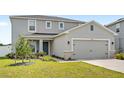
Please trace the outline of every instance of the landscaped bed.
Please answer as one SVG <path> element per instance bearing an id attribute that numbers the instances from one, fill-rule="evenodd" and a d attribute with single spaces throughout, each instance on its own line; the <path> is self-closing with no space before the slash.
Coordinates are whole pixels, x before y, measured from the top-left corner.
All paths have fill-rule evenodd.
<path id="1" fill-rule="evenodd" d="M 3 78 L 58 78 L 56 77 L 61 78 L 95 78 L 99 77 L 104 78 L 104 77 L 108 78 L 117 77 L 124 77 L 124 74 L 122 73 L 117 72 L 105 69 L 105 68 L 94 66 L 86 63 L 80 62 L 61 63 L 57 62 L 45 62 L 44 60 L 44 62 L 40 60 L 31 60 L 31 62 L 35 62 L 36 63 L 31 65 L 25 66 L 9 66 L 10 64 L 14 64 L 14 61 L 9 59 L 0 59 L 0 77 Z"/>

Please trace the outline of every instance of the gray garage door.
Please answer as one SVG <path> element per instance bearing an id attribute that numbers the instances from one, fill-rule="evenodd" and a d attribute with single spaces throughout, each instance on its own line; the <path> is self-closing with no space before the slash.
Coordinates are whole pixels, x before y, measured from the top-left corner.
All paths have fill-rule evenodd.
<path id="1" fill-rule="evenodd" d="M 74 49 L 74 53 L 73 58 L 76 59 L 103 59 L 108 57 L 108 41 L 100 41 L 96 40 L 98 41 L 93 40 L 95 41 L 91 40 L 93 41 L 87 40 L 74 40 L 74 44 L 73 45 Z"/>

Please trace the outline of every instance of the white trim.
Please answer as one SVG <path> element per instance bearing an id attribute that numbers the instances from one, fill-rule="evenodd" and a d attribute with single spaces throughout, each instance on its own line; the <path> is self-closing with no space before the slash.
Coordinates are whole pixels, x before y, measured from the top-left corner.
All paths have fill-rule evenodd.
<path id="1" fill-rule="evenodd" d="M 64 30 L 65 26 L 64 27 L 64 22 L 59 22 L 58 25 L 59 30 Z M 60 24 L 63 24 L 63 28 L 60 27 Z"/>
<path id="2" fill-rule="evenodd" d="M 109 39 L 104 39 L 92 38 L 72 38 L 71 41 L 71 51 L 74 51 L 74 45 L 73 47 L 74 41 L 75 40 L 86 40 L 93 41 L 91 40 L 98 41 L 108 41 L 108 58 L 110 58 L 111 45 L 111 40 Z"/>
<path id="3" fill-rule="evenodd" d="M 43 52 L 43 39 L 39 39 L 39 52 Z"/>
<path id="4" fill-rule="evenodd" d="M 50 36 L 24 36 L 22 37 L 29 38 L 34 38 L 32 39 L 37 38 L 39 39 L 40 37 L 42 39 L 53 40 L 53 36 L 48 37 Z"/>
<path id="5" fill-rule="evenodd" d="M 37 43 L 35 41 L 35 53 L 37 53 Z"/>
<path id="6" fill-rule="evenodd" d="M 37 31 L 36 28 L 37 28 L 36 25 L 37 24 L 36 20 L 28 20 L 28 32 L 29 32 L 33 33 Z M 29 24 L 30 21 L 34 21 L 35 23 L 35 30 L 34 31 L 30 31 Z"/>
<path id="7" fill-rule="evenodd" d="M 47 29 L 52 29 L 52 21 L 47 21 L 45 22 L 46 28 Z M 47 23 L 50 23 L 50 27 L 47 27 Z"/>
<path id="8" fill-rule="evenodd" d="M 51 45 L 50 47 L 50 41 L 48 41 L 48 49 L 49 47 L 48 52 L 49 52 L 48 55 L 52 54 L 50 53 L 50 49 Z"/>

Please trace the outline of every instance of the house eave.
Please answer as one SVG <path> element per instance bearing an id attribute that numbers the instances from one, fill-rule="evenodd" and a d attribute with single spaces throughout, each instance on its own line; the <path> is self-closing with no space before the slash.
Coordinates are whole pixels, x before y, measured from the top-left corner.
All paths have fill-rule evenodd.
<path id="1" fill-rule="evenodd" d="M 30 39 L 36 39 L 40 40 L 38 39 L 49 40 L 53 40 L 53 36 L 43 36 L 45 35 L 39 36 L 41 35 L 37 36 L 30 36 L 32 35 L 28 36 L 24 35 L 26 36 L 22 36 L 25 38 Z"/>
<path id="2" fill-rule="evenodd" d="M 44 17 L 44 15 L 43 15 L 42 14 L 40 19 L 40 17 L 34 17 L 31 15 L 29 16 L 10 16 L 10 19 L 29 19 L 36 20 L 49 21 L 54 21 L 61 22 L 59 21 L 66 22 L 78 23 L 83 24 L 87 22 L 76 20 L 75 20 L 67 18 L 60 17 L 48 16 L 46 17 L 52 17 L 50 18 L 46 19 L 48 18 L 43 18 L 42 17 L 43 16 Z M 53 17 L 57 19 L 55 19 L 51 18 Z M 35 16 L 35 15 L 34 14 L 34 16 Z M 40 16 L 40 15 L 39 14 L 39 16 Z"/>
<path id="3" fill-rule="evenodd" d="M 115 24 L 119 23 L 124 21 L 124 19 L 120 20 L 120 19 L 113 22 L 106 25 L 104 26 L 108 27 Z"/>

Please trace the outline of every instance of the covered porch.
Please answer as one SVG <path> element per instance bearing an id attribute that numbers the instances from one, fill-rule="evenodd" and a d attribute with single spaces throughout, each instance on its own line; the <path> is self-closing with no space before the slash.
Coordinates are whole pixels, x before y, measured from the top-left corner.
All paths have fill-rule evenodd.
<path id="1" fill-rule="evenodd" d="M 30 41 L 30 46 L 31 46 L 33 50 L 32 49 L 33 53 L 44 52 L 48 54 L 46 55 L 51 55 L 51 46 L 52 40 L 41 40 L 43 39 L 37 40 L 31 40 L 30 38 L 29 43 Z"/>
<path id="2" fill-rule="evenodd" d="M 28 35 L 24 36 L 27 40 L 29 40 L 31 48 L 32 46 L 32 51 L 33 53 L 44 52 L 48 55 L 52 55 L 52 46 L 53 38 L 52 40 L 53 36 L 54 35 Z"/>

